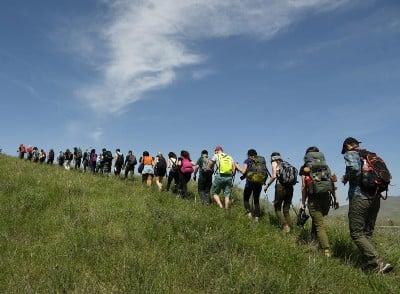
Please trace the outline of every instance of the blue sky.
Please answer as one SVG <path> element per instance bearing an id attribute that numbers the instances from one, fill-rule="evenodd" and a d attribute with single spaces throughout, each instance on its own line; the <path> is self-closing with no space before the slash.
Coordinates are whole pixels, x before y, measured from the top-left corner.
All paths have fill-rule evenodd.
<path id="1" fill-rule="evenodd" d="M 307 147 L 315 145 L 323 151 L 332 170 L 340 176 L 345 172 L 343 158 L 340 153 L 343 140 L 351 135 L 363 142 L 362 146 L 375 151 L 384 158 L 392 172 L 393 184 L 390 195 L 400 195 L 399 139 L 400 47 L 400 1 L 347 0 L 249 1 L 192 0 L 134 1 L 105 1 L 2 0 L 0 4 L 0 84 L 2 137 L 0 145 L 4 152 L 15 156 L 19 143 L 35 145 L 45 149 L 65 150 L 74 146 L 128 150 L 132 149 L 137 155 L 148 149 L 150 153 L 188 150 L 195 160 L 203 149 L 211 150 L 219 144 L 239 162 L 243 162 L 248 149 L 253 148 L 268 158 L 272 151 L 280 151 L 283 157 L 299 167 Z M 339 184 L 339 193 L 342 203 L 346 197 L 347 188 Z M 298 184 L 294 200 L 296 204 L 300 196 Z"/>

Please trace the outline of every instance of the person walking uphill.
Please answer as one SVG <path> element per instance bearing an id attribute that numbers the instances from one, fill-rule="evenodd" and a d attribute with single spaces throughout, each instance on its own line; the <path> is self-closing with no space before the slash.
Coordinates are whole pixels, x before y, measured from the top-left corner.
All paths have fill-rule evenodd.
<path id="1" fill-rule="evenodd" d="M 210 196 L 210 192 L 212 184 L 212 177 L 214 170 L 209 168 L 209 163 L 210 159 L 209 159 L 207 150 L 202 150 L 200 158 L 197 160 L 196 165 L 194 171 L 194 175 L 193 179 L 196 180 L 197 176 L 197 173 L 199 173 L 198 182 L 198 192 L 203 204 L 208 205 L 210 204 L 211 197 Z"/>
<path id="2" fill-rule="evenodd" d="M 141 173 L 142 175 L 142 181 L 143 185 L 145 182 L 146 184 L 149 188 L 152 184 L 154 175 L 154 161 L 152 157 L 150 156 L 148 151 L 144 151 L 140 160 L 139 160 L 142 165 L 143 163 L 143 169 Z"/>
<path id="3" fill-rule="evenodd" d="M 361 183 L 362 164 L 359 152 L 362 150 L 358 147 L 361 142 L 352 137 L 349 137 L 344 140 L 341 153 L 343 154 L 346 166 L 346 171 L 342 179 L 343 184 L 349 183 L 348 195 L 349 203 L 349 208 L 348 213 L 350 236 L 360 251 L 365 261 L 365 270 L 372 270 L 380 274 L 390 272 L 394 267 L 382 257 L 378 253 L 373 240 L 374 229 L 377 217 L 380 207 L 380 201 L 381 195 L 369 195 L 362 190 Z"/>
<path id="4" fill-rule="evenodd" d="M 181 156 L 178 158 L 177 165 L 179 169 L 178 175 L 179 173 L 178 195 L 184 199 L 188 197 L 187 183 L 188 183 L 194 170 L 193 166 L 196 164 L 191 160 L 189 152 L 185 150 L 182 150 L 180 154 Z"/>
<path id="5" fill-rule="evenodd" d="M 209 168 L 214 169 L 215 164 L 217 166 L 214 181 L 212 185 L 212 189 L 213 197 L 219 207 L 222 208 L 229 209 L 230 203 L 230 199 L 232 191 L 233 184 L 232 180 L 235 173 L 235 166 L 234 161 L 230 155 L 223 153 L 223 148 L 220 146 L 216 146 L 214 154 L 210 162 Z M 222 189 L 224 196 L 224 206 L 222 203 L 219 194 Z"/>
<path id="6" fill-rule="evenodd" d="M 243 194 L 244 205 L 247 215 L 250 219 L 254 216 L 254 221 L 259 221 L 260 213 L 260 206 L 259 202 L 262 185 L 265 184 L 268 174 L 266 165 L 265 158 L 261 156 L 258 156 L 256 150 L 250 148 L 247 153 L 248 158 L 243 162 L 243 168 L 240 168 L 238 164 L 235 164 L 236 169 L 243 175 L 241 178 L 242 179 L 246 176 L 246 182 Z M 253 193 L 254 212 L 252 214 L 249 200 Z"/>
<path id="7" fill-rule="evenodd" d="M 333 206 L 335 210 L 340 206 L 336 194 L 335 181 L 336 183 L 336 175 L 332 174 L 325 160 L 323 153 L 322 154 L 317 147 L 313 146 L 307 149 L 304 158 L 304 165 L 300 168 L 300 173 L 302 180 L 302 202 L 300 212 L 304 211 L 306 206 L 306 200 L 312 221 L 312 226 L 311 233 L 314 238 L 318 238 L 319 243 L 326 257 L 331 257 L 331 254 L 329 240 L 324 225 L 324 216 L 327 216 L 330 208 L 333 196 Z"/>
<path id="8" fill-rule="evenodd" d="M 274 206 L 275 213 L 282 226 L 284 232 L 289 233 L 291 229 L 290 226 L 291 222 L 290 213 L 290 207 L 292 202 L 293 194 L 293 184 L 287 184 L 281 183 L 280 179 L 283 174 L 283 165 L 281 165 L 285 162 L 281 159 L 281 155 L 277 152 L 273 152 L 271 155 L 271 164 L 272 172 L 271 177 L 268 183 L 264 188 L 265 193 L 276 179 L 277 179 L 275 186 L 275 197 L 273 202 Z"/>

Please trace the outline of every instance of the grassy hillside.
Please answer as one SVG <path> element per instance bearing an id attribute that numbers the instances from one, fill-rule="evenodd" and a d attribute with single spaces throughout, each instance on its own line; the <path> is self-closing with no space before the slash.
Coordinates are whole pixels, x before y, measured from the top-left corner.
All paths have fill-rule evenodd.
<path id="1" fill-rule="evenodd" d="M 266 212 L 259 223 L 251 222 L 244 214 L 242 202 L 237 200 L 229 211 L 220 210 L 215 205 L 204 206 L 194 201 L 195 185 L 191 185 L 192 198 L 188 200 L 178 199 L 171 194 L 143 187 L 139 180 L 129 181 L 65 170 L 55 166 L 38 165 L 0 154 L 0 293 L 30 292 L 132 293 L 318 293 L 400 293 L 400 265 L 399 232 L 378 230 L 376 238 L 379 249 L 396 268 L 393 272 L 384 276 L 363 273 L 359 268 L 360 262 L 359 254 L 348 235 L 347 226 L 340 216 L 331 216 L 328 232 L 333 247 L 334 257 L 328 260 L 313 246 L 306 242 L 310 221 L 304 231 L 297 227 L 291 234 L 285 235 L 275 226 L 276 220 Z M 237 198 L 240 191 L 236 189 Z"/>

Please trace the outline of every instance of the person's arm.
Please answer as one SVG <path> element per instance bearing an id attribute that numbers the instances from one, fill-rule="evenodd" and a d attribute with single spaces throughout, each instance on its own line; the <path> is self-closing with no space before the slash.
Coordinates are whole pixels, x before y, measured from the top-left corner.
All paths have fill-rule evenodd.
<path id="1" fill-rule="evenodd" d="M 264 191 L 266 192 L 269 187 L 270 186 L 271 186 L 273 182 L 274 182 L 277 177 L 277 165 L 276 161 L 274 161 L 271 163 L 272 171 L 271 177 L 269 181 L 265 186 L 264 184 Z"/>
<path id="2" fill-rule="evenodd" d="M 243 176 L 247 171 L 248 166 L 247 163 L 244 163 L 242 168 L 241 169 L 238 163 L 233 164 L 235 165 L 235 169 L 239 171 Z"/>

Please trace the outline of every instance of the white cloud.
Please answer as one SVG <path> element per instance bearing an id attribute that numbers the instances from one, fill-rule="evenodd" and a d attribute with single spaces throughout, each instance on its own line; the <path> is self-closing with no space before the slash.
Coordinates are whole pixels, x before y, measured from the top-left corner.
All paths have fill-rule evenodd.
<path id="1" fill-rule="evenodd" d="M 99 36 L 103 43 L 98 45 L 104 50 L 105 61 L 99 68 L 99 79 L 92 84 L 77 91 L 78 97 L 85 99 L 96 112 L 120 113 L 127 106 L 143 98 L 145 93 L 152 90 L 168 86 L 176 79 L 176 70 L 186 66 L 199 64 L 206 60 L 204 56 L 193 49 L 194 43 L 205 39 L 245 35 L 266 40 L 270 38 L 304 16 L 304 12 L 308 10 L 318 11 L 334 9 L 350 0 L 336 1 L 333 5 L 331 0 L 288 0 L 284 1 L 270 0 L 187 0 L 183 1 L 171 0 L 156 1 L 148 0 L 137 1 L 121 0 L 116 2 L 109 1 L 111 14 L 106 17 L 111 22 L 105 22 Z M 81 39 L 80 43 L 84 51 L 90 52 L 93 46 Z M 199 72 L 192 77 L 202 77 Z"/>

